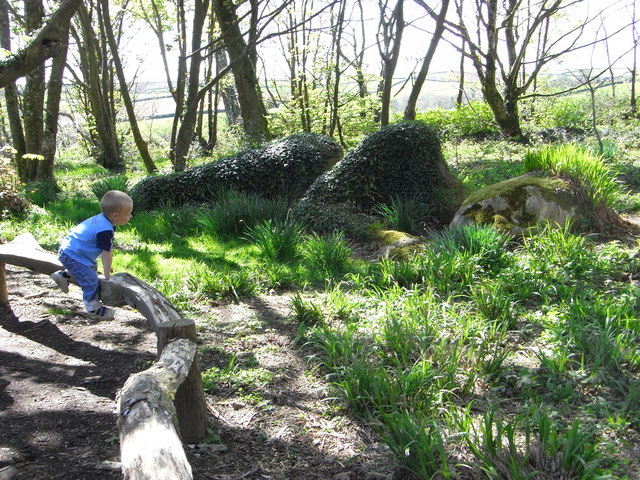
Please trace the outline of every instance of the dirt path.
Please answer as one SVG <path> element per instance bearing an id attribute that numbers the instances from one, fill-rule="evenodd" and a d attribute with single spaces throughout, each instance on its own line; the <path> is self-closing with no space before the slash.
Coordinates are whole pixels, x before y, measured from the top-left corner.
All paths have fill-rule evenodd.
<path id="1" fill-rule="evenodd" d="M 145 369 L 155 358 L 155 337 L 140 314 L 130 309 L 118 309 L 115 321 L 97 322 L 82 314 L 80 290 L 74 286 L 68 295 L 58 291 L 48 277 L 15 267 L 7 266 L 10 307 L 0 310 L 0 466 L 13 465 L 19 470 L 19 479 L 121 479 L 115 412 L 115 395 L 131 373 Z M 231 358 L 237 370 L 268 372 L 268 385 L 223 383 L 207 398 L 211 408 L 211 439 L 219 443 L 185 448 L 196 479 L 217 480 L 246 479 L 328 479 L 343 480 L 392 478 L 392 470 L 385 452 L 366 429 L 351 419 L 335 400 L 321 374 L 313 371 L 304 354 L 293 346 L 298 327 L 288 318 L 288 297 L 263 296 L 246 303 L 203 307 L 197 319 L 202 368 L 227 367 Z"/>

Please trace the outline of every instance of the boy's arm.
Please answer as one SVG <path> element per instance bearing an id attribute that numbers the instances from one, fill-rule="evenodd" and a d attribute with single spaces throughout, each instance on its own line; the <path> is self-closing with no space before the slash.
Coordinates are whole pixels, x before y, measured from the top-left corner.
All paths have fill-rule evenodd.
<path id="1" fill-rule="evenodd" d="M 113 259 L 112 252 L 104 250 L 103 249 L 101 256 L 103 267 L 104 272 L 104 276 L 106 280 L 109 280 L 112 270 L 112 263 Z"/>

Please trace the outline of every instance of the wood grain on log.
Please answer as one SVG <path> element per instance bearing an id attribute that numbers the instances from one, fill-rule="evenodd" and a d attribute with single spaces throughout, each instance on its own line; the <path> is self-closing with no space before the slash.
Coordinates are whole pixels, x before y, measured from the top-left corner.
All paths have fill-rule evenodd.
<path id="1" fill-rule="evenodd" d="M 29 232 L 15 238 L 11 242 L 0 245 L 0 262 L 27 268 L 36 272 L 48 275 L 63 268 L 56 255 L 43 249 Z"/>
<path id="2" fill-rule="evenodd" d="M 173 404 L 173 398 L 178 387 L 185 379 L 195 356 L 196 344 L 188 339 L 176 339 L 165 347 L 157 363 L 147 370 L 133 375 L 127 380 L 118 398 L 119 419 L 118 424 L 120 436 L 122 470 L 125 480 L 183 480 L 192 479 L 192 472 L 176 430 L 176 415 Z"/>

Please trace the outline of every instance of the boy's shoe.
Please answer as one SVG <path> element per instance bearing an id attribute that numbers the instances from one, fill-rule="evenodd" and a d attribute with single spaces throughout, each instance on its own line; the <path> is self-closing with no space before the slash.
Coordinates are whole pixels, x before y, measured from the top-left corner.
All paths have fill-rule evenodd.
<path id="1" fill-rule="evenodd" d="M 115 315 L 115 311 L 113 309 L 103 306 L 102 306 L 96 310 L 90 311 L 89 314 L 90 314 L 96 318 L 102 320 L 109 320 L 113 319 Z"/>
<path id="2" fill-rule="evenodd" d="M 60 290 L 64 292 L 64 293 L 68 293 L 69 289 L 69 282 L 70 284 L 69 277 L 64 275 L 64 271 L 60 270 L 53 273 L 50 276 L 56 284 Z"/>

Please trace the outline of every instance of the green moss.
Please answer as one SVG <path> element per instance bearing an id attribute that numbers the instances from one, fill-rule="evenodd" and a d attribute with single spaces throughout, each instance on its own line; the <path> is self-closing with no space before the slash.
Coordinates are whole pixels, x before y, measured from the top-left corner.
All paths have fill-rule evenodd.
<path id="1" fill-rule="evenodd" d="M 424 241 L 420 238 L 400 231 L 392 230 L 377 229 L 371 233 L 375 240 L 380 244 L 385 255 L 394 260 L 401 261 L 406 261 L 412 258 L 419 252 L 424 250 Z"/>
<path id="2" fill-rule="evenodd" d="M 558 178 L 535 175 L 524 175 L 488 186 L 472 194 L 465 200 L 464 204 L 476 203 L 491 198 L 502 196 L 514 207 L 523 204 L 529 194 L 523 188 L 529 186 L 537 186 L 547 199 L 557 199 L 557 192 L 570 190 L 570 184 L 565 180 Z M 544 194 L 551 191 L 556 192 L 553 196 Z"/>
<path id="3" fill-rule="evenodd" d="M 384 245 L 390 245 L 394 243 L 398 242 L 408 237 L 413 238 L 417 238 L 410 235 L 406 233 L 394 230 L 378 230 L 374 232 L 374 236 L 378 242 Z"/>

